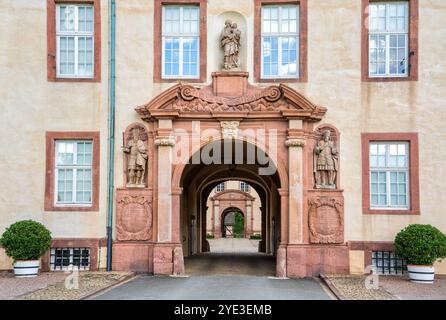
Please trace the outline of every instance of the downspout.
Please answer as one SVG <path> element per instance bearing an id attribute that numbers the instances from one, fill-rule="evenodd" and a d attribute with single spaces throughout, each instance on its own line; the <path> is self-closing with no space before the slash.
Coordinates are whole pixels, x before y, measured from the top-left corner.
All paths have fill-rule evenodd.
<path id="1" fill-rule="evenodd" d="M 110 0 L 110 24 L 109 31 L 110 35 L 109 48 L 109 104 L 108 127 L 109 154 L 108 161 L 108 189 L 107 220 L 107 271 L 111 271 L 112 267 L 112 248 L 113 208 L 114 184 L 114 163 L 115 141 L 115 35 L 116 13 L 115 0 Z"/>

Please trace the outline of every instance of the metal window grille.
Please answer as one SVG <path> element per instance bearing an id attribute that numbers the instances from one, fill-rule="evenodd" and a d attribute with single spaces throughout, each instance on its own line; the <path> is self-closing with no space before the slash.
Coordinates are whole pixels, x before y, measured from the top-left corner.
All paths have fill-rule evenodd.
<path id="1" fill-rule="evenodd" d="M 396 256 L 395 252 L 389 251 L 372 251 L 372 264 L 376 273 L 382 275 L 402 275 L 407 272 L 407 266 L 405 260 Z"/>
<path id="2" fill-rule="evenodd" d="M 90 248 L 51 248 L 51 258 L 50 262 L 52 271 L 61 270 L 77 269 L 80 270 L 90 270 Z"/>

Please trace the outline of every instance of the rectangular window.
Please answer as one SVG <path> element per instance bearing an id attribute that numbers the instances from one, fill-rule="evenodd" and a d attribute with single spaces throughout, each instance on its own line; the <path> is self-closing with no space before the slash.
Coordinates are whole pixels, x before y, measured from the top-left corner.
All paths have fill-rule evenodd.
<path id="1" fill-rule="evenodd" d="M 195 79 L 200 78 L 200 7 L 193 5 L 184 6 L 172 5 L 164 5 L 162 9 L 162 78 L 188 78 Z"/>
<path id="2" fill-rule="evenodd" d="M 90 270 L 90 248 L 51 248 L 50 259 L 51 271 L 62 270 L 71 270 L 75 269 L 80 270 Z"/>
<path id="3" fill-rule="evenodd" d="M 216 192 L 221 192 L 225 190 L 225 184 L 224 182 L 219 184 L 216 186 Z"/>
<path id="4" fill-rule="evenodd" d="M 407 265 L 404 259 L 400 258 L 392 251 L 372 251 L 372 265 L 374 269 L 374 274 L 385 275 L 403 275 L 407 270 Z"/>
<path id="5" fill-rule="evenodd" d="M 248 184 L 244 182 L 240 182 L 240 190 L 243 192 L 248 192 L 250 191 L 250 187 L 249 184 Z"/>
<path id="6" fill-rule="evenodd" d="M 55 159 L 55 205 L 77 204 L 78 205 L 90 205 L 92 202 L 92 141 L 80 141 L 58 140 L 55 147 L 56 152 Z"/>
<path id="7" fill-rule="evenodd" d="M 370 142 L 370 202 L 371 208 L 408 209 L 409 203 L 409 146 L 407 142 Z"/>
<path id="8" fill-rule="evenodd" d="M 409 64 L 408 60 L 409 54 L 409 3 L 405 1 L 397 2 L 378 2 L 369 4 L 369 77 L 407 77 Z"/>
<path id="9" fill-rule="evenodd" d="M 398 133 L 361 133 L 362 171 L 362 208 L 364 214 L 409 215 L 420 215 L 419 162 L 419 145 L 417 133 L 408 133 L 400 132 Z"/>
<path id="10" fill-rule="evenodd" d="M 300 61 L 299 52 L 300 43 L 299 33 L 300 17 L 298 4 L 291 4 L 287 5 L 263 5 L 261 11 L 261 79 L 288 78 L 298 78 Z"/>
<path id="11" fill-rule="evenodd" d="M 56 68 L 57 77 L 68 78 L 93 78 L 94 74 L 94 6 L 89 4 L 59 4 L 56 7 Z"/>

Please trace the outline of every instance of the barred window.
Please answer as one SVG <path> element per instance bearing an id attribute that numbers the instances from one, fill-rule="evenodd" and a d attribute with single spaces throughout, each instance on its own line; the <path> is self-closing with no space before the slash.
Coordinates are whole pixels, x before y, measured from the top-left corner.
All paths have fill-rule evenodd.
<path id="1" fill-rule="evenodd" d="M 407 272 L 407 265 L 404 259 L 400 258 L 396 256 L 395 252 L 389 251 L 372 251 L 372 265 L 374 269 L 377 274 L 386 275 L 401 275 Z"/>
<path id="2" fill-rule="evenodd" d="M 69 270 L 73 269 L 84 270 L 90 270 L 90 248 L 52 248 L 51 250 L 50 263 L 52 271 L 61 270 Z"/>

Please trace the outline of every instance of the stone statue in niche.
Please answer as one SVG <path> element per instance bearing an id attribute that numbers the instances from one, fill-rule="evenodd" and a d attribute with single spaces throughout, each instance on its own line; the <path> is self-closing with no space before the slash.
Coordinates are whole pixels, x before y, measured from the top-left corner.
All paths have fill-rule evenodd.
<path id="1" fill-rule="evenodd" d="M 241 44 L 240 42 L 241 36 L 241 32 L 238 28 L 237 24 L 233 23 L 229 20 L 226 20 L 224 29 L 221 36 L 221 45 L 224 51 L 224 57 L 223 70 L 228 71 L 240 71 L 239 52 Z"/>
<path id="2" fill-rule="evenodd" d="M 324 130 L 321 138 L 317 143 L 314 149 L 314 170 L 316 185 L 316 189 L 336 189 L 336 181 L 338 154 L 335 144 L 331 139 L 331 130 Z"/>
<path id="3" fill-rule="evenodd" d="M 145 144 L 142 140 L 140 136 L 140 128 L 136 127 L 132 129 L 132 130 L 128 140 L 127 145 L 123 147 L 123 152 L 128 154 L 127 159 L 127 187 L 145 187 L 145 174 L 146 166 L 148 155 Z"/>

